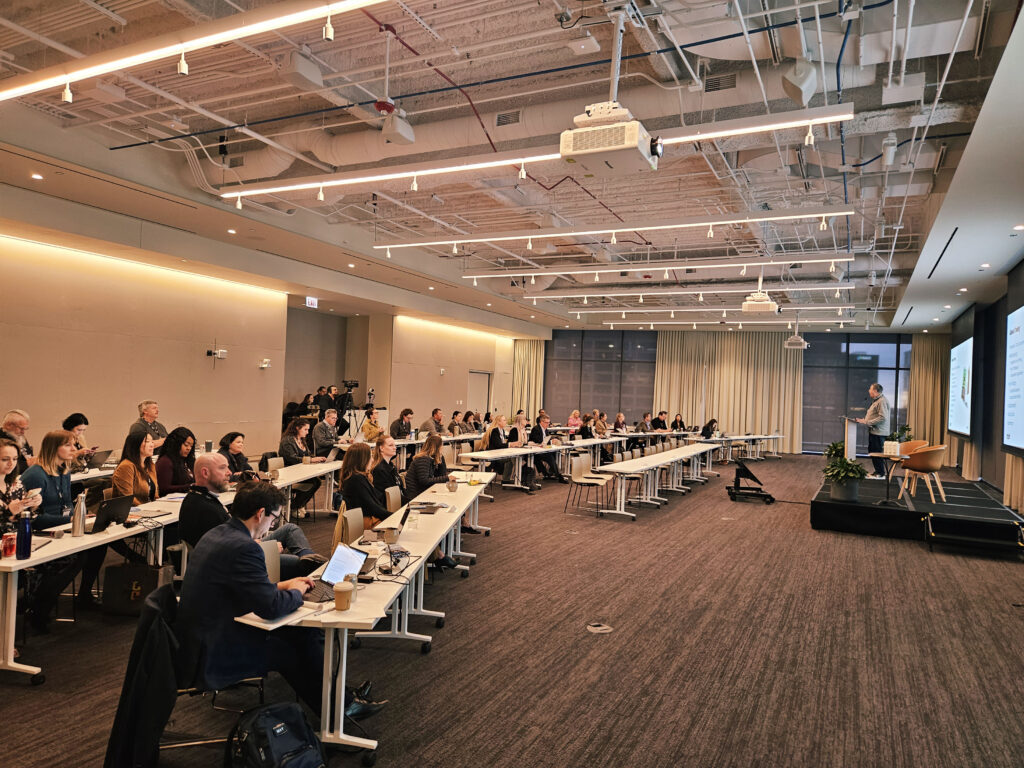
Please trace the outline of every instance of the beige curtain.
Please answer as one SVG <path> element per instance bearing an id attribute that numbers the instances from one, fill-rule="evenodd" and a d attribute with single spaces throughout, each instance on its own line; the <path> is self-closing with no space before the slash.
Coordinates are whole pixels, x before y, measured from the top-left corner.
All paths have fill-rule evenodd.
<path id="1" fill-rule="evenodd" d="M 542 405 L 544 368 L 545 344 L 544 340 L 528 339 L 514 339 L 514 346 L 512 400 L 511 412 L 508 416 L 510 423 L 516 411 L 523 408 L 529 419 L 533 419 Z"/>
<path id="2" fill-rule="evenodd" d="M 1005 453 L 1005 470 L 1003 500 L 1004 505 L 1018 511 L 1024 508 L 1024 459 L 1013 454 Z"/>
<path id="3" fill-rule="evenodd" d="M 955 442 L 947 444 L 946 419 L 946 407 L 948 392 L 950 337 L 946 335 L 914 334 L 912 343 L 907 422 L 915 439 L 928 440 L 930 445 L 948 444 L 944 462 L 951 466 L 956 464 L 957 446 Z"/>
<path id="4" fill-rule="evenodd" d="M 779 451 L 799 454 L 802 450 L 802 409 L 803 351 L 785 349 L 783 343 L 789 334 L 766 332 L 714 332 L 658 331 L 654 396 L 655 409 L 666 409 L 671 417 L 680 412 L 687 423 L 705 422 L 713 418 L 717 419 L 722 430 L 731 433 L 767 433 L 777 431 L 786 436 L 780 442 Z"/>

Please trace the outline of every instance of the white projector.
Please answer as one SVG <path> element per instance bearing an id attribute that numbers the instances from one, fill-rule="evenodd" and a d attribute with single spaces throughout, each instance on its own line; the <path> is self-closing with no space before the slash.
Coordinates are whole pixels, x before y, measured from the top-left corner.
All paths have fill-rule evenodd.
<path id="1" fill-rule="evenodd" d="M 794 334 L 785 340 L 784 345 L 785 349 L 794 349 L 803 350 L 809 347 L 809 343 L 805 341 L 803 337 L 798 334 Z"/>
<path id="2" fill-rule="evenodd" d="M 742 306 L 743 313 L 775 313 L 779 310 L 776 302 L 770 299 L 769 295 L 765 291 L 758 290 L 748 295 Z"/>
<path id="3" fill-rule="evenodd" d="M 659 157 L 662 153 L 661 139 L 653 139 L 641 123 L 635 120 L 623 122 L 584 127 L 563 131 L 560 137 L 560 154 L 565 161 L 578 167 L 585 175 L 604 176 L 620 176 L 657 170 Z"/>

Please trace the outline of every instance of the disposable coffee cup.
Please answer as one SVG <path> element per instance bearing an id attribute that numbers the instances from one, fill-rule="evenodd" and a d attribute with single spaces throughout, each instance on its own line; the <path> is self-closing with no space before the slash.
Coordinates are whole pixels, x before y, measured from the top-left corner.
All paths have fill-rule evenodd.
<path id="1" fill-rule="evenodd" d="M 310 464 L 311 462 L 311 457 L 309 456 L 303 456 L 302 459 L 302 463 L 305 464 Z"/>
<path id="2" fill-rule="evenodd" d="M 399 532 L 397 528 L 388 528 L 383 530 L 384 538 L 385 542 L 392 545 L 397 544 L 399 535 Z"/>
<path id="3" fill-rule="evenodd" d="M 338 581 L 334 586 L 335 609 L 339 611 L 345 611 L 349 609 L 351 604 L 354 586 L 351 582 L 345 581 Z"/>

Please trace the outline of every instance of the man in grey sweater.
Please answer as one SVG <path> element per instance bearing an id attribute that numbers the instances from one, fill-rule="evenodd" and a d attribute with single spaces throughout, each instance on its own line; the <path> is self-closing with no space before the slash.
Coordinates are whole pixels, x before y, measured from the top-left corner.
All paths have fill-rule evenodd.
<path id="1" fill-rule="evenodd" d="M 864 418 L 857 419 L 858 422 L 867 425 L 869 429 L 868 453 L 882 452 L 885 439 L 890 433 L 890 405 L 887 399 L 883 394 L 883 387 L 878 383 L 872 383 L 869 388 L 869 394 L 873 401 L 869 407 Z M 876 479 L 885 477 L 885 465 L 883 460 L 878 458 L 871 458 L 875 474 L 868 476 Z"/>

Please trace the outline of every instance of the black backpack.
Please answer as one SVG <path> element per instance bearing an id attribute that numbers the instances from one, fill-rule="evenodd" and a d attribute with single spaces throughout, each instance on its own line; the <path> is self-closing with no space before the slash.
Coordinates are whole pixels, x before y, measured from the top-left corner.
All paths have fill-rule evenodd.
<path id="1" fill-rule="evenodd" d="M 284 766 L 291 768 L 327 768 L 321 744 L 316 734 L 309 725 L 299 704 L 293 702 L 263 705 L 243 712 L 229 736 L 225 749 L 224 768 L 277 768 Z"/>

